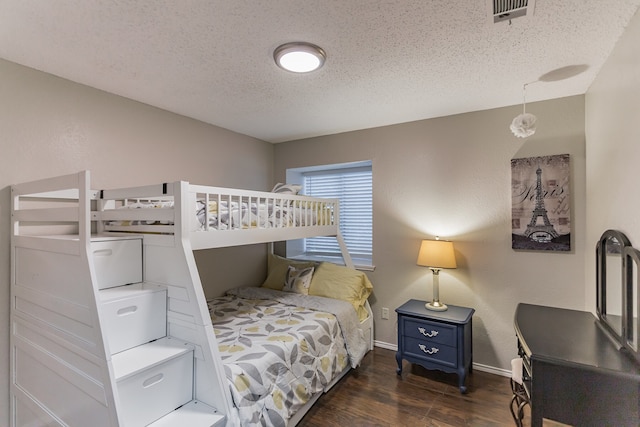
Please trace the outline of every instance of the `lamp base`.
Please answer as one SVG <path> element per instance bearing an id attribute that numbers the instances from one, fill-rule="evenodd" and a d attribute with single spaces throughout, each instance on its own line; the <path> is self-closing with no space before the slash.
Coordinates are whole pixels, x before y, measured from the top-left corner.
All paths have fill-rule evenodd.
<path id="1" fill-rule="evenodd" d="M 442 303 L 438 301 L 433 301 L 425 304 L 425 306 L 428 310 L 437 311 L 445 311 L 448 309 L 447 305 Z"/>

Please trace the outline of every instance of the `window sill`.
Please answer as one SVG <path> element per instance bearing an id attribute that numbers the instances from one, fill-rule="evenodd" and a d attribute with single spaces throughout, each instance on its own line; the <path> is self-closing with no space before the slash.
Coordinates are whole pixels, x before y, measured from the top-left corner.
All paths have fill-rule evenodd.
<path id="1" fill-rule="evenodd" d="M 329 262 L 340 265 L 345 265 L 344 261 L 342 256 L 329 256 L 307 255 L 290 256 L 290 259 L 305 261 Z M 376 266 L 372 264 L 371 260 L 363 258 L 357 258 L 353 257 L 352 260 L 354 264 L 355 269 L 361 271 L 374 271 Z"/>

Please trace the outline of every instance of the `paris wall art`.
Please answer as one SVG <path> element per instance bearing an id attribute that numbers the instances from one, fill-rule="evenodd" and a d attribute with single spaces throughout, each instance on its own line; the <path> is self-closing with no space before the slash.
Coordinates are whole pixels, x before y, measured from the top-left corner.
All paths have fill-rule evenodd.
<path id="1" fill-rule="evenodd" d="M 570 154 L 557 155 L 515 159 L 511 159 L 512 183 L 512 248 L 520 250 L 561 251 L 571 251 L 570 178 Z"/>

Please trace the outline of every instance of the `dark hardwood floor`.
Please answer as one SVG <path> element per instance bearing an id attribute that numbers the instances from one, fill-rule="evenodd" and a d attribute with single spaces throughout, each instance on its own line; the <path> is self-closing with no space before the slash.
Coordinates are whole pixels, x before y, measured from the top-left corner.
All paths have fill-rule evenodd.
<path id="1" fill-rule="evenodd" d="M 299 423 L 301 427 L 409 426 L 414 427 L 515 426 L 509 408 L 511 391 L 508 378 L 475 370 L 467 379 L 468 392 L 464 395 L 460 394 L 457 384 L 457 376 L 436 371 L 431 371 L 404 361 L 402 377 L 396 374 L 395 352 L 377 347 L 366 355 L 360 367 L 348 374 L 316 403 Z M 530 426 L 530 413 L 526 411 L 525 426 Z"/>

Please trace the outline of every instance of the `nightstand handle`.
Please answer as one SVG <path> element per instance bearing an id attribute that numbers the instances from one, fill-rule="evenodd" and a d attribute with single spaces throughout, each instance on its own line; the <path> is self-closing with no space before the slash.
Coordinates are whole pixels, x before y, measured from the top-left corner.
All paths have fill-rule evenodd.
<path id="1" fill-rule="evenodd" d="M 423 344 L 419 344 L 419 348 L 425 353 L 431 355 L 438 353 L 439 349 L 434 347 L 431 347 L 431 349 L 427 349 Z"/>
<path id="2" fill-rule="evenodd" d="M 439 332 L 435 330 L 431 330 L 430 332 L 426 332 L 426 331 L 424 328 L 420 327 L 418 329 L 421 334 L 427 337 L 431 338 L 437 336 Z"/>

